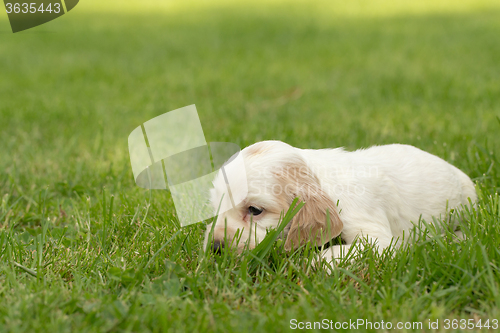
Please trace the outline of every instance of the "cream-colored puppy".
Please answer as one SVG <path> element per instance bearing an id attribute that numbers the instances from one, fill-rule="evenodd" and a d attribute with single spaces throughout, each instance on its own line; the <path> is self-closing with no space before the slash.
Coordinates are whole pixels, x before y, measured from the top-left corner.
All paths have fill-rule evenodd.
<path id="1" fill-rule="evenodd" d="M 218 252 L 222 246 L 231 246 L 241 250 L 246 245 L 251 249 L 264 238 L 268 229 L 278 227 L 281 212 L 288 210 L 294 198 L 298 197 L 306 203 L 285 229 L 285 248 L 289 250 L 311 241 L 317 247 L 340 235 L 345 245 L 335 245 L 323 252 L 323 257 L 329 260 L 340 258 L 347 253 L 352 243 L 358 236 L 377 244 L 379 250 L 386 248 L 394 238 L 407 238 L 408 233 L 420 218 L 432 223 L 432 217 L 445 218 L 450 210 L 476 201 L 475 185 L 467 175 L 442 159 L 409 145 L 394 144 L 347 152 L 343 148 L 314 150 L 296 148 L 279 141 L 262 141 L 241 150 L 246 170 L 230 170 L 245 173 L 247 178 L 230 175 L 232 179 L 241 179 L 231 189 L 235 202 L 242 201 L 231 209 L 231 198 L 222 196 L 227 186 L 221 173 L 216 177 L 211 195 L 211 200 L 215 210 L 221 207 L 226 212 L 219 215 L 214 225 L 208 225 L 205 237 L 204 248 Z"/>

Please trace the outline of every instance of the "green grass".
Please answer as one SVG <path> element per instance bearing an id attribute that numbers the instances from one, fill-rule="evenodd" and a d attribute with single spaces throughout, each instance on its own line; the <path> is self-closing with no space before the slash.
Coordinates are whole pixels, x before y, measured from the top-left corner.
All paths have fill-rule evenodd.
<path id="1" fill-rule="evenodd" d="M 444 333 L 444 319 L 500 319 L 500 150 L 500 5 L 494 1 L 316 1 L 154 1 L 82 1 L 72 12 L 48 24 L 12 35 L 5 14 L 0 14 L 0 331 L 18 332 L 47 331 L 120 332 L 197 331 L 288 331 L 291 318 L 300 321 L 330 320 L 337 322 L 362 319 L 373 322 L 422 322 L 427 331 L 428 320 L 438 321 Z M 477 210 L 468 213 L 467 240 L 454 243 L 450 234 L 428 234 L 415 244 L 379 255 L 369 247 L 358 259 L 339 264 L 330 275 L 311 263 L 312 251 L 284 253 L 279 242 L 257 253 L 206 255 L 202 252 L 203 223 L 178 229 L 171 195 L 161 191 L 146 192 L 134 185 L 128 154 L 127 135 L 141 123 L 165 112 L 196 103 L 207 141 L 237 142 L 242 147 L 263 139 L 278 139 L 303 148 L 345 147 L 351 149 L 395 142 L 411 144 L 444 158 L 471 176 L 477 184 L 480 198 Z"/>

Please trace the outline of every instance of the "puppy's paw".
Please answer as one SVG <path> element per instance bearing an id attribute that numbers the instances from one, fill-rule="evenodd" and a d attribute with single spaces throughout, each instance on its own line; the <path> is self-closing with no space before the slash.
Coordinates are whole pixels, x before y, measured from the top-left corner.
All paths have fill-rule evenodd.
<path id="1" fill-rule="evenodd" d="M 336 245 L 324 250 L 314 259 L 313 263 L 314 267 L 320 269 L 324 269 L 328 274 L 332 274 L 333 270 L 343 258 L 345 254 L 346 249 L 340 245 Z"/>

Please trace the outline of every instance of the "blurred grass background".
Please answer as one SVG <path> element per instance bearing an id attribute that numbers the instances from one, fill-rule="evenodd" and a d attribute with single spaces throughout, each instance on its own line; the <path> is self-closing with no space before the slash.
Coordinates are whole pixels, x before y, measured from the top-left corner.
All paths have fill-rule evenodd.
<path id="1" fill-rule="evenodd" d="M 207 140 L 235 142 L 242 147 L 261 140 L 279 139 L 301 148 L 323 148 L 343 146 L 350 149 L 395 142 L 411 144 L 444 158 L 474 178 L 489 194 L 500 189 L 500 174 L 497 157 L 500 141 L 500 2 L 484 0 L 438 1 L 377 0 L 373 1 L 274 0 L 266 1 L 98 1 L 86 0 L 58 20 L 12 35 L 6 14 L 0 14 L 0 179 L 3 212 L 0 228 L 14 237 L 28 232 L 38 236 L 47 216 L 50 228 L 82 229 L 77 214 L 87 213 L 88 232 L 68 245 L 67 261 L 78 262 L 79 254 L 88 244 L 83 241 L 99 234 L 106 218 L 113 218 L 117 229 L 124 229 L 120 221 L 134 216 L 134 208 L 147 197 L 133 182 L 127 147 L 127 135 L 141 123 L 165 112 L 190 104 L 196 104 Z M 155 252 L 172 233 L 169 220 L 175 218 L 169 195 L 156 193 L 150 224 L 158 237 L 150 243 L 134 244 L 127 255 L 133 263 L 138 253 Z M 13 294 L 0 290 L 7 302 L 0 312 L 5 315 L 10 306 L 22 319 L 22 304 L 29 304 L 29 297 L 17 290 L 31 277 L 7 268 L 0 275 L 0 282 L 12 284 L 17 281 Z M 95 262 L 80 269 L 74 264 L 55 272 L 52 281 L 71 281 L 70 275 L 94 282 L 103 280 Z M 199 249 L 203 227 L 198 225 L 190 235 L 192 249 Z M 156 260 L 182 258 L 186 255 L 168 248 Z M 117 292 L 105 283 L 88 297 Z M 115 195 L 116 215 L 108 216 L 109 195 Z M 183 264 L 187 270 L 196 266 L 191 253 Z M 73 290 L 64 283 L 53 295 Z M 47 253 L 46 262 L 66 261 Z M 162 264 L 156 264 L 153 274 L 163 274 Z M 35 268 L 35 261 L 25 259 L 24 266 Z M 109 241 L 124 248 L 117 237 Z M 109 260 L 121 260 L 116 252 Z M 103 259 L 103 275 L 109 262 Z M 10 267 L 4 253 L 4 267 Z M 26 327 L 36 327 L 36 320 Z"/>
<path id="2" fill-rule="evenodd" d="M 14 177 L 30 176 L 30 181 L 17 182 L 20 187 L 27 184 L 48 185 L 55 182 L 81 183 L 91 190 L 107 182 L 96 183 L 95 171 L 113 166 L 122 177 L 120 182 L 109 182 L 108 186 L 132 186 L 126 139 L 131 130 L 141 123 L 167 111 L 191 104 L 197 104 L 207 141 L 229 141 L 244 146 L 263 139 L 278 139 L 303 148 L 345 147 L 349 149 L 394 142 L 412 144 L 436 154 L 464 168 L 464 153 L 472 140 L 498 145 L 499 85 L 499 5 L 494 1 L 290 1 L 201 1 L 81 2 L 76 10 L 55 21 L 21 33 L 10 34 L 6 15 L 1 15 L 0 80 L 0 116 L 2 150 L 5 156 L 0 165 Z M 477 170 L 475 178 L 488 170 Z"/>

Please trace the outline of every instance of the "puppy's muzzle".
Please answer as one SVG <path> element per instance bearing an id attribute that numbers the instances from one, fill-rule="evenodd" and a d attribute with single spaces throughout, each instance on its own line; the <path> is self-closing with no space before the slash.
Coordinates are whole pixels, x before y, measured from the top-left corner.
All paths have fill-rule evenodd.
<path id="1" fill-rule="evenodd" d="M 212 252 L 215 254 L 220 255 L 222 252 L 223 247 L 224 249 L 224 242 L 220 241 L 214 241 L 212 245 Z"/>

